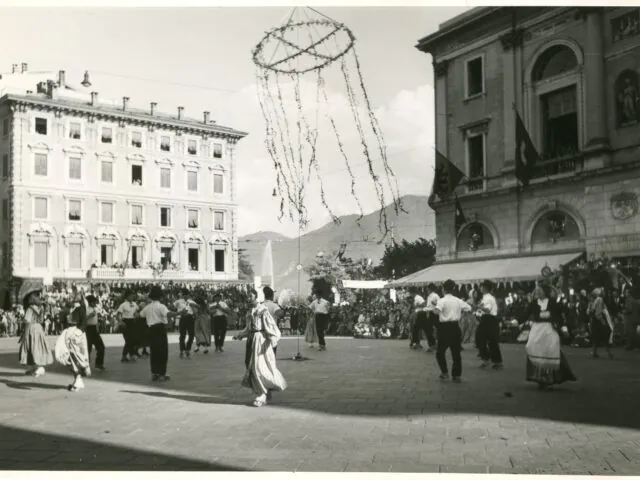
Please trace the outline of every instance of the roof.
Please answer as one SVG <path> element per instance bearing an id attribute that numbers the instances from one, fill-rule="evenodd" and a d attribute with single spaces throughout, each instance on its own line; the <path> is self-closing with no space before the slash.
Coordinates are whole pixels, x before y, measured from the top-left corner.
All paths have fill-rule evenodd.
<path id="1" fill-rule="evenodd" d="M 430 50 L 435 42 L 442 39 L 471 24 L 478 21 L 497 10 L 505 7 L 475 7 L 456 16 L 440 24 L 437 31 L 419 40 L 415 47 L 419 50 L 431 54 Z"/>
<path id="2" fill-rule="evenodd" d="M 542 271 L 544 267 L 548 267 L 554 272 L 563 266 L 571 263 L 583 255 L 583 252 L 572 252 L 574 253 L 553 254 L 492 259 L 462 262 L 456 262 L 437 264 L 425 269 L 389 283 L 388 287 L 394 288 L 426 285 L 430 283 L 442 283 L 450 279 L 456 282 L 467 283 L 479 283 L 485 280 L 491 280 L 496 282 L 513 281 L 534 281 L 543 278 Z"/>
<path id="3" fill-rule="evenodd" d="M 201 120 L 190 118 L 178 119 L 176 115 L 157 112 L 152 115 L 146 110 L 129 107 L 125 110 L 113 104 L 98 103 L 93 105 L 84 98 L 71 98 L 64 96 L 50 99 L 46 94 L 31 94 L 27 95 L 8 93 L 0 98 L 0 102 L 11 101 L 22 102 L 31 104 L 61 108 L 67 108 L 71 110 L 79 110 L 88 114 L 111 116 L 124 119 L 153 123 L 159 123 L 185 129 L 195 129 L 215 133 L 224 134 L 239 138 L 246 137 L 248 133 L 224 126 L 210 123 L 206 124 Z"/>

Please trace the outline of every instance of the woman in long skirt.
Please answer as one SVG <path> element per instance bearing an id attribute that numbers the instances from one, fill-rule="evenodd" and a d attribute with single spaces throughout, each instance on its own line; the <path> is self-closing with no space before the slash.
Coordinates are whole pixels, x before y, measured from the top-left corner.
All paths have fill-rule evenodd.
<path id="1" fill-rule="evenodd" d="M 315 347 L 319 340 L 317 332 L 316 325 L 315 315 L 308 315 L 308 319 L 307 324 L 305 331 L 305 341 L 311 349 Z"/>
<path id="2" fill-rule="evenodd" d="M 569 381 L 575 381 L 576 379 L 561 349 L 560 337 L 557 330 L 560 324 L 561 318 L 560 305 L 551 296 L 551 288 L 547 285 L 540 285 L 535 290 L 534 297 L 529 310 L 529 318 L 533 322 L 526 347 L 527 358 L 526 369 L 527 380 L 538 384 L 539 389 L 545 389 L 555 384 L 559 384 Z"/>
<path id="3" fill-rule="evenodd" d="M 610 348 L 613 341 L 613 324 L 610 315 L 603 298 L 603 291 L 599 288 L 595 288 L 592 293 L 592 299 L 588 309 L 588 314 L 590 323 L 592 350 L 592 356 L 599 359 L 598 348 L 604 346 L 609 358 L 613 358 Z"/>
<path id="4" fill-rule="evenodd" d="M 63 330 L 56 343 L 55 350 L 55 356 L 58 363 L 70 367 L 72 373 L 74 377 L 74 381 L 68 386 L 68 390 L 72 392 L 77 392 L 85 387 L 82 377 L 86 377 L 91 375 L 90 363 L 87 339 L 85 332 L 76 325 L 72 325 L 68 328 Z M 69 318 L 73 318 L 70 314 Z"/>
<path id="5" fill-rule="evenodd" d="M 463 312 L 461 322 L 462 339 L 461 344 L 464 345 L 475 343 L 475 338 L 477 327 L 477 319 L 475 313 L 480 300 L 479 293 L 476 289 L 470 291 L 467 303 L 471 306 L 472 310 L 469 312 Z"/>
<path id="6" fill-rule="evenodd" d="M 250 320 L 244 331 L 237 335 L 235 339 L 247 338 L 245 358 L 246 372 L 242 381 L 242 385 L 251 389 L 256 396 L 252 406 L 259 407 L 264 406 L 271 397 L 271 391 L 284 391 L 287 387 L 287 383 L 277 367 L 274 350 L 281 336 L 280 332 L 275 321 L 265 305 L 257 305 L 257 296 L 254 292 L 253 298 L 256 305 L 252 311 Z"/>
<path id="7" fill-rule="evenodd" d="M 193 308 L 195 316 L 195 332 L 196 346 L 195 353 L 199 352 L 200 347 L 203 347 L 203 353 L 207 355 L 211 344 L 211 339 L 212 331 L 211 333 L 212 318 L 210 313 L 206 307 L 206 302 L 199 298 L 197 302 L 197 309 Z"/>
<path id="8" fill-rule="evenodd" d="M 19 341 L 19 358 L 20 364 L 25 365 L 29 367 L 25 374 L 37 377 L 44 375 L 45 371 L 44 367 L 54 363 L 53 355 L 50 347 L 48 344 L 42 325 L 44 321 L 43 314 L 41 294 L 43 287 L 42 282 L 26 280 L 21 287 L 19 296 L 22 301 L 25 313 L 24 314 L 21 337 Z"/>

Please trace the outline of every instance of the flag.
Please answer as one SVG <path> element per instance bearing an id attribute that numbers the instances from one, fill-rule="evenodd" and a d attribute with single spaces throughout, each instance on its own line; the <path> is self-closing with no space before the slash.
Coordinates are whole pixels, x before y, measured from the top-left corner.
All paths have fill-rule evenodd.
<path id="1" fill-rule="evenodd" d="M 466 175 L 461 171 L 441 153 L 436 149 L 435 168 L 432 191 L 429 201 L 430 204 L 437 196 L 439 200 L 447 199 L 453 192 L 460 182 Z"/>
<path id="2" fill-rule="evenodd" d="M 455 204 L 455 229 L 457 233 L 467 222 L 466 218 L 463 211 L 459 200 L 456 195 Z"/>
<path id="3" fill-rule="evenodd" d="M 533 176 L 535 166 L 540 160 L 539 155 L 531 139 L 521 118 L 516 109 L 516 133 L 515 131 L 516 143 L 515 157 L 516 165 L 516 177 L 524 186 L 528 186 L 530 180 Z"/>

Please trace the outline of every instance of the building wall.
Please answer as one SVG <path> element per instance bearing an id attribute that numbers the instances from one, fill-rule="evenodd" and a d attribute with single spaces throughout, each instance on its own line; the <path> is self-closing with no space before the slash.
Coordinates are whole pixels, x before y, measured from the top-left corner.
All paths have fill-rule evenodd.
<path id="1" fill-rule="evenodd" d="M 621 193 L 640 195 L 640 122 L 625 126 L 618 125 L 618 94 L 614 88 L 622 71 L 631 70 L 640 75 L 640 34 L 614 41 L 611 21 L 634 10 L 627 8 L 582 9 L 568 8 L 546 8 L 542 9 L 517 9 L 517 27 L 522 39 L 513 50 L 505 38 L 512 30 L 510 9 L 495 9 L 481 22 L 452 35 L 453 39 L 434 40 L 430 46 L 436 75 L 436 147 L 464 172 L 468 172 L 464 131 L 468 128 L 486 132 L 486 188 L 471 195 L 463 184 L 456 191 L 468 222 L 478 221 L 492 231 L 496 241 L 496 248 L 471 252 L 464 245 L 457 253 L 453 201 L 447 201 L 435 205 L 439 261 L 476 257 L 522 254 L 541 251 L 584 250 L 590 253 L 618 255 L 637 255 L 640 250 L 640 218 L 637 213 L 626 220 L 617 220 L 612 214 L 612 196 Z M 580 64 L 573 78 L 577 80 L 580 140 L 575 170 L 535 180 L 517 196 L 514 162 L 515 152 L 515 104 L 537 148 L 541 151 L 541 124 L 535 93 L 540 87 L 531 81 L 532 67 L 541 53 L 553 44 L 564 44 L 575 50 Z M 531 230 L 541 214 L 552 210 L 561 211 L 573 218 L 581 229 L 581 239 L 531 245 Z M 465 100 L 465 61 L 479 55 L 484 57 L 485 93 Z"/>
<path id="2" fill-rule="evenodd" d="M 173 246 L 172 261 L 178 263 L 181 271 L 189 271 L 186 252 L 189 247 L 199 249 L 199 273 L 189 272 L 192 279 L 234 280 L 238 278 L 237 257 L 237 208 L 235 201 L 235 142 L 182 134 L 177 128 L 153 129 L 136 125 L 132 122 L 97 121 L 86 115 L 39 110 L 22 105 L 11 113 L 13 128 L 9 139 L 0 139 L 0 152 L 11 146 L 12 178 L 1 183 L 0 195 L 12 194 L 12 274 L 19 277 L 41 277 L 47 274 L 63 278 L 84 278 L 92 264 L 100 265 L 100 235 L 112 233 L 117 237 L 114 243 L 114 264 L 126 261 L 131 236 L 140 235 L 143 252 L 143 264 L 160 262 L 160 246 Z M 50 231 L 50 269 L 35 269 L 33 259 L 33 243 L 40 229 Z M 69 269 L 69 243 L 82 242 L 82 266 L 74 270 Z M 42 220 L 34 218 L 34 202 L 36 198 L 48 198 L 48 217 Z M 46 177 L 34 175 L 35 154 L 47 154 L 48 168 Z M 103 223 L 100 213 L 101 202 L 112 202 L 114 206 L 114 221 L 110 224 Z M 68 209 L 70 200 L 80 200 L 82 205 L 80 221 L 70 221 Z M 113 183 L 106 183 L 101 180 L 102 161 L 113 161 Z M 214 252 L 217 248 L 225 251 L 225 272 L 214 272 Z M 140 203 L 144 208 L 143 224 L 138 226 L 131 223 L 131 207 Z M 70 158 L 81 158 L 81 180 L 70 179 Z M 172 207 L 171 228 L 160 227 L 160 207 Z M 200 224 L 196 229 L 187 227 L 187 209 L 198 209 Z M 131 165 L 142 165 L 143 185 L 134 185 L 131 179 Z M 198 192 L 192 192 L 187 189 L 187 171 L 198 172 Z M 160 185 L 160 168 L 169 168 L 171 172 L 171 188 L 163 189 Z M 213 173 L 222 173 L 224 180 L 223 194 L 214 193 Z M 47 118 L 47 136 L 35 132 L 35 117 Z M 70 122 L 81 123 L 81 139 L 70 139 Z M 112 128 L 113 144 L 101 142 L 101 127 Z M 224 211 L 224 229 L 214 228 L 214 211 Z M 160 150 L 160 137 L 166 135 L 171 137 L 171 152 Z M 131 140 L 133 131 L 142 133 L 142 148 L 133 147 Z M 186 151 L 189 138 L 197 141 L 198 150 L 195 156 Z M 222 158 L 214 158 L 214 143 L 222 146 Z M 0 239 L 9 234 L 3 227 Z M 0 112 L 7 112 L 6 105 Z"/>

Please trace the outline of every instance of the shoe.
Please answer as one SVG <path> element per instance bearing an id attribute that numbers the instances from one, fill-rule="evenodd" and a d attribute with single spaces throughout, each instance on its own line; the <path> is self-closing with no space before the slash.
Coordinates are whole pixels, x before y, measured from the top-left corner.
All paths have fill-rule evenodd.
<path id="1" fill-rule="evenodd" d="M 220 353 L 224 353 L 224 349 L 221 347 L 220 346 L 219 351 Z"/>
<path id="2" fill-rule="evenodd" d="M 150 354 L 145 350 L 144 352 L 143 350 L 142 356 L 145 357 L 149 357 Z"/>
<path id="3" fill-rule="evenodd" d="M 152 382 L 154 382 L 159 381 L 160 377 L 160 375 L 154 374 L 152 376 Z"/>
<path id="4" fill-rule="evenodd" d="M 125 357 L 122 357 L 121 359 L 121 363 L 129 363 L 129 359 Z"/>
<path id="5" fill-rule="evenodd" d="M 45 370 L 44 367 L 38 367 L 34 372 L 33 376 L 36 378 L 37 378 L 44 375 L 45 374 Z"/>
<path id="6" fill-rule="evenodd" d="M 483 361 L 480 366 L 480 368 L 484 369 L 485 368 L 489 367 L 491 364 L 491 362 L 487 361 Z"/>
<path id="7" fill-rule="evenodd" d="M 190 353 L 188 350 L 186 353 L 186 358 L 189 359 L 190 359 Z"/>
<path id="8" fill-rule="evenodd" d="M 317 349 L 320 351 L 326 351 L 326 346 L 321 346 Z"/>
<path id="9" fill-rule="evenodd" d="M 452 377 L 452 381 L 455 383 L 461 383 L 461 378 L 459 377 Z"/>
<path id="10" fill-rule="evenodd" d="M 427 353 L 433 353 L 434 351 L 435 350 L 431 347 L 429 347 L 424 351 Z"/>
<path id="11" fill-rule="evenodd" d="M 266 397 L 267 401 L 271 401 L 272 397 L 272 392 L 270 391 L 268 391 L 266 395 Z"/>
<path id="12" fill-rule="evenodd" d="M 129 361 L 132 363 L 136 363 L 137 361 L 136 357 L 132 356 L 130 356 Z"/>
<path id="13" fill-rule="evenodd" d="M 199 348 L 196 348 L 194 351 L 194 353 L 199 353 Z"/>
<path id="14" fill-rule="evenodd" d="M 159 377 L 159 381 L 165 382 L 170 380 L 170 376 L 166 375 L 160 375 Z"/>
<path id="15" fill-rule="evenodd" d="M 497 364 L 493 364 L 492 367 L 493 370 L 500 371 L 504 368 L 502 363 L 495 363 Z"/>
<path id="16" fill-rule="evenodd" d="M 206 348 L 203 352 L 203 354 L 208 354 L 209 352 L 208 348 L 207 350 Z"/>
<path id="17" fill-rule="evenodd" d="M 95 368 L 97 370 L 104 372 L 106 370 L 104 366 L 100 365 L 101 366 L 96 365 Z"/>
<path id="18" fill-rule="evenodd" d="M 181 358 L 184 358 L 184 352 L 181 351 L 179 357 L 179 358 L 183 359 Z"/>
<path id="19" fill-rule="evenodd" d="M 445 381 L 443 380 L 448 380 L 450 375 L 442 373 L 444 374 L 440 374 L 439 379 Z"/>
<path id="20" fill-rule="evenodd" d="M 256 407 L 261 407 L 267 404 L 267 396 L 265 395 L 261 395 L 255 399 L 253 403 L 253 406 Z"/>

